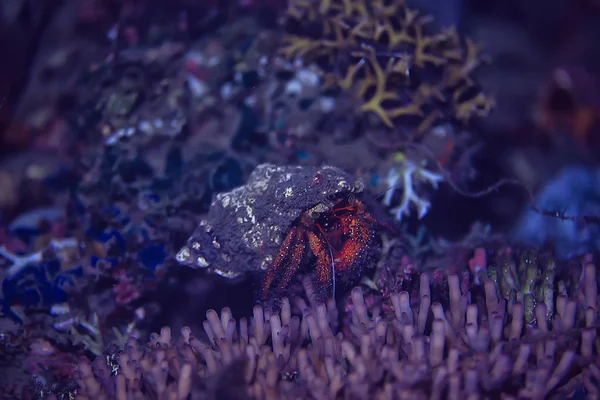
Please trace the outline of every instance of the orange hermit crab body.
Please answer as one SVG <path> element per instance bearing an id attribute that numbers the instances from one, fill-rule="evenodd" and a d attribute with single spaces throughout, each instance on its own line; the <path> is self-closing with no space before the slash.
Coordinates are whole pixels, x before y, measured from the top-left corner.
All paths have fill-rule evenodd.
<path id="1" fill-rule="evenodd" d="M 266 298 L 275 279 L 279 277 L 278 291 L 283 291 L 306 259 L 312 258 L 316 267 L 316 280 L 323 287 L 328 287 L 335 284 L 335 272 L 345 273 L 360 269 L 375 243 L 377 221 L 365 208 L 364 204 L 354 196 L 350 195 L 340 200 L 329 209 L 322 204 L 317 205 L 301 215 L 291 228 L 273 262 L 269 267 L 262 289 L 262 297 Z"/>

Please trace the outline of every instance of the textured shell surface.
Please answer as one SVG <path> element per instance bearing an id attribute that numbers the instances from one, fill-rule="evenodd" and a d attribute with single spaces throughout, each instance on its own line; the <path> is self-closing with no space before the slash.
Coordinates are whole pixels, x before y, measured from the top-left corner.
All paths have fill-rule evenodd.
<path id="1" fill-rule="evenodd" d="M 179 252 L 176 257 L 181 264 L 197 268 L 207 268 L 212 272 L 228 278 L 235 278 L 246 272 L 262 270 L 267 268 L 293 223 L 305 212 L 312 210 L 327 211 L 342 197 L 363 192 L 364 184 L 339 168 L 327 165 L 318 167 L 300 166 L 278 166 L 271 164 L 260 164 L 251 174 L 246 184 L 231 191 L 216 195 L 208 213 Z"/>

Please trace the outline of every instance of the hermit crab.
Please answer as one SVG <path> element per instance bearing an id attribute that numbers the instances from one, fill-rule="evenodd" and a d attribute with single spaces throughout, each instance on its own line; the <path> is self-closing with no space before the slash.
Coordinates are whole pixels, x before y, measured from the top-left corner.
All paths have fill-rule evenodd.
<path id="1" fill-rule="evenodd" d="M 215 273 L 232 279 L 246 273 L 262 272 L 264 276 L 260 294 L 264 300 L 273 293 L 281 294 L 300 269 L 315 269 L 316 284 L 323 289 L 334 289 L 337 277 L 347 282 L 357 280 L 365 266 L 371 266 L 379 249 L 379 239 L 377 233 L 378 222 L 359 197 L 364 189 L 363 183 L 336 167 L 277 166 L 270 164 L 261 164 L 253 171 L 246 185 L 216 196 L 208 213 L 176 256 L 180 263 L 197 268 L 206 268 Z"/>

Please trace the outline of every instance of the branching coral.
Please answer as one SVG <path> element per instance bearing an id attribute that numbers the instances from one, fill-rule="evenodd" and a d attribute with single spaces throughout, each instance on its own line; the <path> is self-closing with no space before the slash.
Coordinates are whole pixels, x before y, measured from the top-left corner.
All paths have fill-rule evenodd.
<path id="1" fill-rule="evenodd" d="M 80 398 L 155 399 L 216 398 L 227 395 L 214 390 L 220 375 L 237 368 L 238 373 L 228 375 L 226 386 L 243 391 L 242 398 L 297 399 L 375 398 L 386 399 L 411 398 L 525 398 L 536 399 L 566 396 L 576 389 L 585 388 L 588 398 L 600 398 L 597 364 L 600 360 L 600 344 L 598 340 L 598 285 L 595 266 L 587 264 L 578 288 L 571 298 L 559 293 L 555 298 L 556 311 L 549 319 L 540 318 L 537 325 L 530 325 L 525 316 L 526 307 L 521 301 L 510 304 L 500 297 L 494 281 L 484 278 L 482 295 L 462 290 L 457 274 L 447 278 L 448 305 L 433 302 L 429 275 L 421 275 L 418 299 L 412 299 L 408 292 L 392 293 L 384 303 L 372 303 L 359 287 L 352 291 L 347 312 L 338 329 L 338 310 L 333 303 L 308 305 L 301 300 L 283 300 L 280 312 L 271 312 L 256 305 L 252 318 L 236 321 L 227 308 L 220 313 L 210 310 L 203 324 L 206 338 L 201 340 L 193 336 L 189 328 L 182 328 L 180 339 L 174 339 L 167 328 L 152 336 L 146 349 L 131 339 L 119 357 L 100 358 L 93 364 L 84 361 L 79 368 Z M 534 306 L 535 314 L 546 315 L 547 305 L 540 303 Z"/>
<path id="2" fill-rule="evenodd" d="M 437 190 L 438 184 L 445 179 L 441 174 L 435 173 L 417 165 L 413 161 L 406 160 L 397 168 L 391 168 L 386 178 L 386 183 L 390 189 L 386 191 L 383 202 L 387 206 L 391 206 L 393 195 L 397 187 L 401 185 L 402 189 L 402 199 L 398 206 L 391 210 L 397 220 L 401 220 L 404 215 L 410 215 L 410 210 L 409 208 L 411 203 L 416 206 L 419 219 L 423 218 L 428 212 L 431 204 L 428 200 L 419 196 L 416 190 L 419 183 L 428 183 Z"/>
<path id="3" fill-rule="evenodd" d="M 44 250 L 48 251 L 48 249 L 41 250 L 27 255 L 20 255 L 12 253 L 4 246 L 0 246 L 0 256 L 4 257 L 10 262 L 10 266 L 7 269 L 5 275 L 10 278 L 16 275 L 29 265 L 41 263 L 44 259 L 43 255 Z M 49 250 L 54 252 L 57 256 L 63 249 L 76 247 L 78 244 L 77 240 L 72 238 L 66 239 L 52 239 L 50 242 Z"/>
<path id="4" fill-rule="evenodd" d="M 462 40 L 453 27 L 437 33 L 430 32 L 428 25 L 432 20 L 405 6 L 404 0 L 295 0 L 290 2 L 286 16 L 286 32 L 280 53 L 287 59 L 301 61 L 305 64 L 316 63 L 322 67 L 326 85 L 336 85 L 345 90 L 352 90 L 360 104 L 359 110 L 366 113 L 374 113 L 387 127 L 393 127 L 397 119 L 403 117 L 417 117 L 419 131 L 423 132 L 441 119 L 450 119 L 467 123 L 473 116 L 486 116 L 494 105 L 494 100 L 479 92 L 471 77 L 472 72 L 481 64 L 481 46 L 469 39 Z"/>
<path id="5" fill-rule="evenodd" d="M 70 336 L 70 340 L 73 345 L 77 346 L 81 345 L 86 350 L 97 356 L 101 355 L 104 351 L 106 346 L 107 336 L 114 340 L 112 341 L 120 346 L 126 343 L 128 339 L 134 332 L 137 321 L 131 321 L 123 331 L 123 332 L 113 325 L 112 330 L 112 336 L 108 336 L 102 329 L 98 315 L 94 313 L 88 318 L 79 315 L 75 312 L 72 312 L 68 304 L 63 305 L 56 305 L 51 308 L 51 314 L 56 316 L 56 321 L 53 325 L 53 328 L 60 332 L 68 332 Z"/>

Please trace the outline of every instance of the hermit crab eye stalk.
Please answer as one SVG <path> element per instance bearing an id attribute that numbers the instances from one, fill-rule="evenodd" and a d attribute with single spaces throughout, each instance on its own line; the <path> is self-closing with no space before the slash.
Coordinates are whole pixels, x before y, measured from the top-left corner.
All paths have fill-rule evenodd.
<path id="1" fill-rule="evenodd" d="M 310 217 L 314 220 L 319 220 L 323 218 L 323 213 L 319 211 L 311 211 L 310 213 Z"/>

